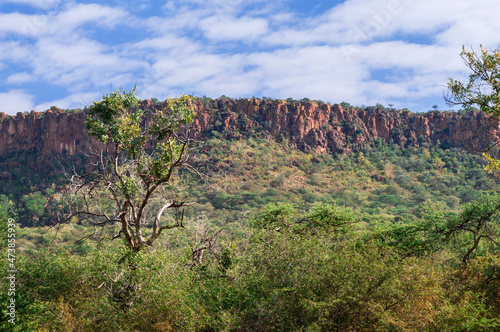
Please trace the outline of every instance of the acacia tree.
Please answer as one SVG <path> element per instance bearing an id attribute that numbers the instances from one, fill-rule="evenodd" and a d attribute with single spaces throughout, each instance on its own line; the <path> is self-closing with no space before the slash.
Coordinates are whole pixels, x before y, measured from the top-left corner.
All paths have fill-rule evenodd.
<path id="1" fill-rule="evenodd" d="M 179 214 L 179 208 L 194 204 L 174 199 L 170 190 L 178 173 L 178 169 L 183 167 L 192 172 L 197 172 L 189 163 L 190 156 L 187 152 L 190 136 L 189 124 L 193 121 L 195 114 L 190 97 L 185 95 L 179 98 L 168 98 L 165 103 L 166 107 L 156 112 L 148 123 L 145 110 L 139 109 L 135 89 L 128 91 L 118 91 L 103 96 L 102 101 L 94 102 L 88 113 L 86 124 L 89 134 L 102 143 L 100 151 L 93 151 L 94 162 L 94 170 L 86 174 L 72 176 L 69 193 L 73 203 L 78 203 L 78 209 L 71 203 L 66 221 L 76 217 L 88 219 L 94 226 L 94 230 L 98 226 L 119 225 L 117 232 L 113 238 L 124 237 L 127 246 L 132 250 L 137 251 L 147 245 L 151 245 L 163 230 L 183 226 L 183 210 Z M 176 209 L 175 221 L 161 225 L 161 218 L 166 209 Z M 145 225 L 152 225 L 152 229 L 146 232 Z"/>
<path id="2" fill-rule="evenodd" d="M 464 83 L 452 78 L 448 82 L 449 93 L 446 101 L 451 106 L 458 105 L 465 109 L 476 107 L 492 118 L 491 127 L 479 128 L 488 134 L 494 127 L 498 130 L 498 121 L 500 117 L 500 50 L 487 51 L 481 46 L 480 52 L 468 51 L 463 46 L 461 56 L 470 71 L 468 82 Z M 448 236 L 458 233 L 467 233 L 471 235 L 473 242 L 462 259 L 465 264 L 472 253 L 476 250 L 483 239 L 498 247 L 500 246 L 498 239 L 500 235 L 499 224 L 500 199 L 498 195 L 484 195 L 480 200 L 467 205 L 458 218 L 451 219 L 448 226 Z M 487 146 L 483 151 L 483 156 L 487 163 L 485 170 L 497 177 L 500 175 L 500 159 L 488 152 L 500 143 L 497 138 L 497 141 L 486 141 Z M 493 138 L 489 134 L 487 138 Z"/>
<path id="3" fill-rule="evenodd" d="M 477 52 L 472 49 L 468 52 L 463 46 L 461 54 L 462 59 L 471 72 L 468 81 L 464 83 L 450 77 L 448 85 L 448 95 L 445 99 L 450 106 L 460 106 L 465 109 L 477 108 L 492 118 L 491 125 L 484 128 L 477 128 L 483 131 L 486 135 L 485 141 L 486 147 L 482 149 L 483 155 L 488 164 L 485 168 L 488 172 L 498 176 L 500 172 L 500 160 L 487 154 L 492 148 L 497 146 L 500 142 L 499 140 L 491 141 L 493 138 L 490 132 L 494 129 L 498 130 L 498 122 L 500 119 L 500 50 L 498 49 L 491 51 L 486 50 L 481 46 L 480 52 Z"/>
<path id="4" fill-rule="evenodd" d="M 478 249 L 479 245 L 485 241 L 494 247 L 499 248 L 500 244 L 498 239 L 500 235 L 500 225 L 499 221 L 500 215 L 500 198 L 498 194 L 488 193 L 482 196 L 478 201 L 472 202 L 466 205 L 461 213 L 456 217 L 449 220 L 449 224 L 447 232 L 447 236 L 453 236 L 457 233 L 461 233 L 468 234 L 471 238 L 472 244 L 467 248 L 462 260 L 466 264 L 473 252 Z"/>

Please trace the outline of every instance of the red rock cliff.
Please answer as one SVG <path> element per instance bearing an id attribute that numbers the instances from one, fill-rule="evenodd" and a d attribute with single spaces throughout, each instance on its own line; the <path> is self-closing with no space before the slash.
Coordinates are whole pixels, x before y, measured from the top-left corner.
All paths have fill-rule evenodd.
<path id="1" fill-rule="evenodd" d="M 218 100 L 199 106 L 198 115 L 195 122 L 201 133 L 211 127 L 228 137 L 244 136 L 252 130 L 259 131 L 267 131 L 269 135 L 275 138 L 285 138 L 302 150 L 316 149 L 318 153 L 339 153 L 346 154 L 360 149 L 379 138 L 384 142 L 394 142 L 402 147 L 417 146 L 423 142 L 444 144 L 450 147 L 464 147 L 471 151 L 480 150 L 500 137 L 499 123 L 479 112 L 468 112 L 462 115 L 450 112 L 413 113 L 409 111 L 389 111 L 373 108 L 358 110 L 353 108 L 345 109 L 340 105 L 319 104 L 313 101 L 303 102 L 290 102 L 278 100 L 239 99 L 241 100 Z"/>
<path id="2" fill-rule="evenodd" d="M 275 100 L 241 99 L 237 100 L 226 99 L 196 102 L 197 116 L 194 123 L 197 138 L 204 138 L 215 130 L 228 138 L 242 138 L 249 135 L 263 135 L 280 139 L 284 138 L 300 149 L 307 152 L 314 148 L 318 153 L 339 153 L 346 154 L 360 149 L 379 138 L 384 142 L 392 141 L 401 146 L 417 146 L 423 142 L 435 143 L 439 142 L 447 146 L 464 147 L 472 151 L 483 148 L 500 137 L 499 124 L 479 112 L 469 112 L 463 115 L 447 112 L 412 113 L 408 111 L 389 111 L 372 108 L 361 110 L 343 108 L 339 105 L 319 104 L 313 101 L 304 102 Z M 21 113 L 14 117 L 10 117 L 0 114 L 0 159 L 3 165 L 10 168 L 18 166 L 17 155 L 22 154 L 29 154 L 33 156 L 31 166 L 39 169 L 46 168 L 47 162 L 57 157 L 81 154 L 91 148 L 98 148 L 98 143 L 87 135 L 85 127 L 85 113 L 67 113 L 47 111 L 43 113 L 32 112 L 28 115 Z M 162 106 L 153 104 L 147 100 L 142 102 L 142 107 L 151 111 Z"/>

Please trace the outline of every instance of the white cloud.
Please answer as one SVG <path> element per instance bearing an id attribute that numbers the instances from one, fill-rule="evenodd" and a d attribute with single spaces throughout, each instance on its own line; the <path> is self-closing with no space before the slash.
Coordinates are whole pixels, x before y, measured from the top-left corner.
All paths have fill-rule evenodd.
<path id="1" fill-rule="evenodd" d="M 63 109 L 73 109 L 82 108 L 92 105 L 93 101 L 99 100 L 103 97 L 101 93 L 93 92 L 80 92 L 68 96 L 64 98 L 42 103 L 35 106 L 34 109 L 37 111 L 44 111 L 48 109 L 52 106 L 56 106 Z"/>
<path id="2" fill-rule="evenodd" d="M 71 29 L 82 25 L 86 23 L 92 23 L 101 26 L 112 27 L 126 20 L 128 15 L 125 11 L 119 8 L 112 8 L 112 7 L 95 4 L 79 4 L 75 5 L 72 5 L 55 17 L 55 22 L 50 22 L 58 28 L 62 27 Z"/>
<path id="3" fill-rule="evenodd" d="M 232 77 L 237 79 L 243 73 L 242 66 L 242 57 L 238 55 L 230 56 L 225 56 L 199 53 L 197 54 L 187 54 L 182 58 L 173 58 L 168 54 L 161 58 L 152 65 L 149 72 L 150 76 L 144 82 L 146 93 L 153 95 L 157 93 L 163 94 L 168 93 L 183 93 L 202 92 L 204 86 L 213 84 L 214 79 L 220 80 L 223 77 Z M 217 91 L 221 91 L 221 86 L 217 84 Z"/>
<path id="4" fill-rule="evenodd" d="M 315 16 L 289 11 L 281 1 L 245 0 L 207 0 L 169 1 L 152 16 L 139 17 L 154 9 L 144 7 L 144 12 L 127 12 L 123 7 L 94 3 L 24 0 L 19 2 L 46 9 L 43 14 L 0 13 L 0 60 L 5 68 L 14 62 L 19 69 L 13 74 L 5 75 L 7 89 L 20 88 L 36 77 L 42 84 L 51 84 L 65 89 L 70 96 L 41 105 L 48 108 L 58 101 L 66 105 L 91 91 L 113 87 L 129 87 L 137 83 L 141 96 L 162 98 L 170 94 L 191 93 L 216 97 L 223 94 L 233 96 L 306 97 L 335 102 L 344 100 L 361 105 L 397 101 L 417 104 L 423 98 L 441 98 L 448 78 L 464 75 L 465 68 L 459 56 L 462 43 L 477 47 L 481 43 L 489 48 L 499 47 L 500 21 L 496 18 L 500 8 L 498 0 L 459 0 L 452 2 L 441 0 L 348 0 Z M 96 35 L 96 26 L 108 36 L 124 27 L 133 33 L 134 42 L 119 42 Z M 387 70 L 388 77 L 381 75 Z"/>
<path id="5" fill-rule="evenodd" d="M 92 86 L 99 87 L 111 84 L 118 86 L 134 80 L 134 71 L 143 68 L 144 64 L 141 60 L 137 60 L 122 56 L 115 51 L 93 40 L 82 39 L 63 42 L 47 38 L 39 41 L 36 45 L 37 52 L 32 61 L 34 69 L 34 74 L 48 82 L 65 87 L 72 91 Z"/>
<path id="6" fill-rule="evenodd" d="M 368 73 L 353 63 L 348 63 L 339 48 L 323 46 L 321 47 L 309 47 L 276 51 L 271 53 L 262 53 L 250 55 L 250 62 L 256 66 L 255 72 L 259 73 L 259 79 L 263 93 L 267 96 L 286 98 L 291 96 L 297 98 L 307 97 L 316 99 L 331 100 L 344 99 L 357 94 L 359 90 L 358 83 L 367 77 Z"/>
<path id="7" fill-rule="evenodd" d="M 8 61 L 14 63 L 25 62 L 26 57 L 32 54 L 32 50 L 31 46 L 16 40 L 11 40 L 9 41 L 0 41 L 0 60 Z"/>
<path id="8" fill-rule="evenodd" d="M 389 68 L 411 70 L 421 72 L 430 72 L 434 73 L 443 71 L 450 72 L 459 70 L 463 67 L 463 63 L 458 54 L 460 49 L 452 47 L 447 47 L 435 45 L 421 45 L 397 41 L 374 43 L 366 46 L 358 46 L 352 53 L 354 58 L 361 63 L 365 64 L 371 68 L 380 69 L 384 69 Z"/>
<path id="9" fill-rule="evenodd" d="M 268 30 L 268 24 L 267 20 L 259 18 L 252 18 L 246 17 L 236 18 L 212 16 L 201 21 L 200 26 L 207 38 L 215 40 L 238 40 L 246 42 L 254 40 L 265 34 Z"/>
<path id="10" fill-rule="evenodd" d="M 0 93 L 0 111 L 10 115 L 14 115 L 18 112 L 28 111 L 33 109 L 33 103 L 34 95 L 29 94 L 22 90 L 10 90 L 4 93 Z"/>
<path id="11" fill-rule="evenodd" d="M 165 52 L 168 51 L 170 56 L 176 56 L 182 59 L 182 55 L 192 54 L 201 52 L 203 46 L 191 39 L 184 37 L 180 37 L 170 32 L 159 37 L 150 38 L 139 41 L 139 42 L 128 45 L 127 49 L 127 53 L 136 57 L 141 57 L 151 59 L 157 59 L 165 56 Z"/>
<path id="12" fill-rule="evenodd" d="M 0 13 L 0 34 L 12 33 L 23 36 L 42 38 L 48 36 L 52 38 L 56 36 L 63 36 L 74 35 L 76 29 L 87 23 L 92 23 L 98 26 L 112 27 L 119 23 L 126 22 L 127 13 L 119 8 L 115 8 L 94 4 L 76 4 L 70 3 L 61 10 L 54 12 L 47 12 L 43 14 L 2 13 Z"/>
<path id="13" fill-rule="evenodd" d="M 223 15 L 228 15 L 230 16 L 243 11 L 248 11 L 248 8 L 252 6 L 258 6 L 261 10 L 267 9 L 271 6 L 276 6 L 276 3 L 281 3 L 281 1 L 253 0 L 189 0 L 177 1 L 169 0 L 163 8 L 168 11 L 176 11 L 179 7 L 188 6 L 192 9 L 195 8 L 200 8 L 212 14 Z M 178 6 L 179 1 L 182 4 Z"/>
<path id="14" fill-rule="evenodd" d="M 36 77 L 33 75 L 27 72 L 23 72 L 19 73 L 13 74 L 6 79 L 6 83 L 11 84 L 21 84 L 35 81 Z"/>
<path id="15" fill-rule="evenodd" d="M 48 15 L 31 15 L 16 13 L 9 13 L 7 14 L 0 14 L 0 35 L 4 34 L 15 34 L 25 36 L 36 36 L 40 35 L 47 29 Z"/>
<path id="16" fill-rule="evenodd" d="M 205 49 L 205 55 L 199 63 L 193 59 L 200 58 L 199 52 L 188 52 L 179 57 L 167 52 L 164 58 L 153 65 L 152 70 L 160 74 L 151 91 L 180 90 L 184 89 L 214 96 L 223 94 L 235 96 L 263 95 L 284 98 L 291 96 L 297 98 L 307 97 L 332 101 L 348 100 L 361 104 L 372 104 L 397 100 L 412 104 L 423 98 L 433 97 L 441 100 L 448 77 L 460 75 L 464 69 L 460 56 L 461 38 L 470 35 L 479 43 L 478 39 L 495 40 L 497 34 L 487 29 L 486 25 L 499 24 L 490 9 L 500 6 L 490 0 L 472 4 L 468 1 L 460 0 L 452 4 L 444 1 L 426 0 L 415 2 L 392 0 L 350 0 L 316 17 L 307 17 L 299 20 L 290 13 L 276 12 L 266 18 L 245 16 L 237 19 L 231 14 L 215 16 L 208 16 L 200 21 L 200 29 L 212 41 L 234 40 L 245 43 L 259 39 L 268 50 L 258 49 L 240 54 L 235 48 L 234 54 L 210 54 L 218 49 L 211 46 Z M 382 77 L 373 77 L 372 72 L 386 69 L 393 70 L 388 82 Z M 284 17 L 279 23 L 271 20 L 272 15 Z M 252 19 L 256 19 L 256 28 L 250 28 Z M 390 41 L 396 33 L 400 39 Z M 272 50 L 276 45 L 281 49 Z M 249 20 L 247 24 L 237 24 Z"/>

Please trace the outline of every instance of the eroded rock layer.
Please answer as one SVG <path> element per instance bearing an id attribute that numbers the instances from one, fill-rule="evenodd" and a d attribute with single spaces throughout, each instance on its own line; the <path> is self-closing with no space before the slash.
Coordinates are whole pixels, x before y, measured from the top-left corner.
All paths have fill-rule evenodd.
<path id="1" fill-rule="evenodd" d="M 301 102 L 296 101 L 247 99 L 220 99 L 196 101 L 197 116 L 194 123 L 195 136 L 201 140 L 216 131 L 227 138 L 235 139 L 244 138 L 250 135 L 262 135 L 277 139 L 287 139 L 289 143 L 306 152 L 314 150 L 318 153 L 336 153 L 347 154 L 359 150 L 379 139 L 383 142 L 393 142 L 403 147 L 418 146 L 425 142 L 444 145 L 448 147 L 463 147 L 472 152 L 483 149 L 492 142 L 497 141 L 500 135 L 498 123 L 480 112 L 469 112 L 461 114 L 448 112 L 413 113 L 409 111 L 390 111 L 374 108 L 361 109 L 349 108 L 345 109 L 339 104 L 333 105 L 311 101 Z M 40 113 L 32 112 L 28 115 L 20 113 L 13 117 L 0 113 L 0 157 L 2 165 L 12 168 L 20 165 L 16 156 L 30 154 L 29 166 L 38 169 L 46 169 L 48 161 L 65 156 L 75 156 L 99 147 L 99 143 L 88 136 L 85 127 L 86 116 L 84 112 L 68 114 L 57 110 Z M 152 112 L 163 107 L 146 100 L 140 103 L 142 108 L 150 110 L 146 124 L 152 120 Z"/>

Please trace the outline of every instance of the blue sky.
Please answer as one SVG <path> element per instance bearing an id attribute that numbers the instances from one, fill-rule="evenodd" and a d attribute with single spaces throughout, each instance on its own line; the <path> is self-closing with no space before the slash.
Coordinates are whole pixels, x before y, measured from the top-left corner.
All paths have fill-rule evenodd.
<path id="1" fill-rule="evenodd" d="M 42 111 L 54 105 L 64 108 L 81 108 L 116 88 L 129 89 L 136 85 L 139 97 L 162 99 L 184 93 L 215 98 L 224 95 L 236 98 L 243 97 L 303 98 L 318 99 L 333 103 L 348 102 L 354 105 L 390 104 L 415 111 L 428 111 L 434 105 L 447 109 L 443 99 L 449 77 L 466 78 L 467 71 L 459 55 L 462 45 L 478 49 L 480 44 L 491 50 L 500 46 L 500 2 L 496 0 L 357 0 L 335 1 L 273 0 L 245 0 L 123 1 L 0 0 L 0 111 L 10 114 L 33 109 Z"/>

